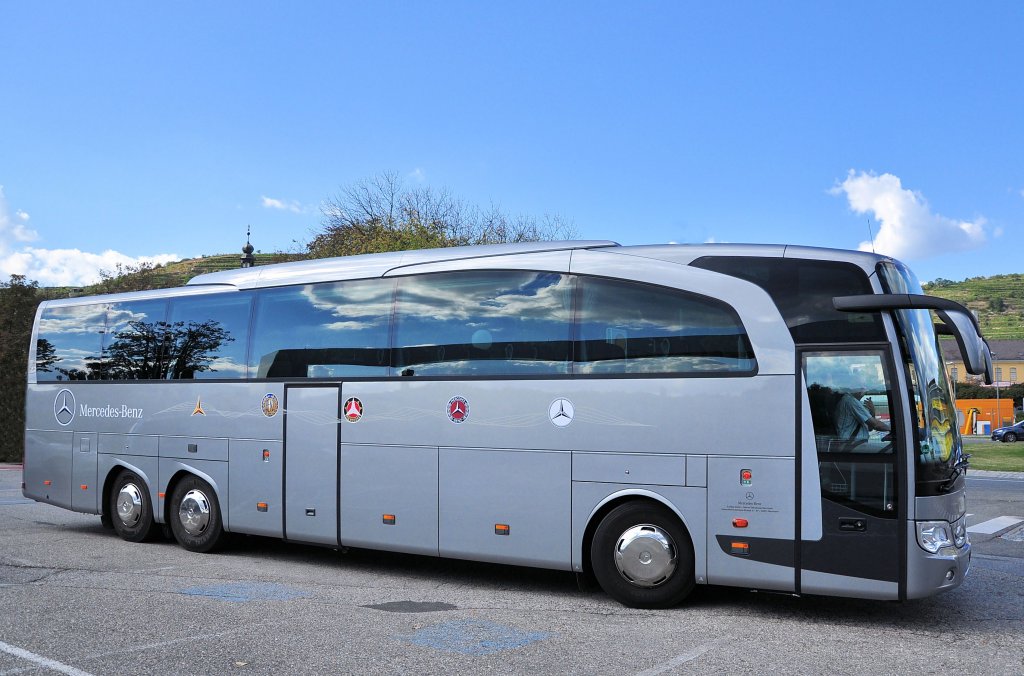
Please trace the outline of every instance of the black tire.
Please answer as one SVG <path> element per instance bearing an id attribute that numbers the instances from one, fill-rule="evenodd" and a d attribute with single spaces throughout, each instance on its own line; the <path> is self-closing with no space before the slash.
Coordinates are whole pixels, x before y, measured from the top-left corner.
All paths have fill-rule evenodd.
<path id="1" fill-rule="evenodd" d="M 1003 440 L 1004 442 L 1011 443 L 1016 442 L 1017 438 L 1016 434 L 1012 432 L 1009 432 L 1004 435 Z"/>
<path id="2" fill-rule="evenodd" d="M 694 568 L 694 552 L 690 536 L 676 515 L 663 506 L 644 501 L 633 501 L 616 507 L 604 517 L 596 529 L 591 545 L 591 564 L 593 572 L 603 590 L 614 599 L 629 607 L 640 608 L 665 608 L 677 605 L 689 595 L 695 585 Z M 642 570 L 631 578 L 630 573 L 648 566 L 657 571 L 652 577 L 644 578 L 648 571 Z M 624 549 L 625 556 L 616 556 L 621 545 L 633 543 Z"/>
<path id="3" fill-rule="evenodd" d="M 132 542 L 142 542 L 150 539 L 154 530 L 153 510 L 148 486 L 142 478 L 130 470 L 123 470 L 115 480 L 110 493 L 107 506 L 108 514 L 114 530 L 122 539 Z"/>
<path id="4" fill-rule="evenodd" d="M 208 483 L 193 475 L 189 475 L 181 480 L 174 489 L 169 508 L 168 518 L 174 538 L 182 547 L 190 551 L 203 553 L 213 551 L 223 544 L 226 534 L 223 528 L 219 504 L 215 493 Z"/>

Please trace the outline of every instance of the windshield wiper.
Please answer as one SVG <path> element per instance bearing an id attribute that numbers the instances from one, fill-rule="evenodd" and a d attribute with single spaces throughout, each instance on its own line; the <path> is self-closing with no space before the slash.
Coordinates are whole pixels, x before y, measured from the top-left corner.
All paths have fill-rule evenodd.
<path id="1" fill-rule="evenodd" d="M 936 489 L 941 493 L 948 493 L 953 487 L 957 479 L 970 465 L 969 460 L 972 454 L 963 454 L 953 467 L 951 475 Z"/>

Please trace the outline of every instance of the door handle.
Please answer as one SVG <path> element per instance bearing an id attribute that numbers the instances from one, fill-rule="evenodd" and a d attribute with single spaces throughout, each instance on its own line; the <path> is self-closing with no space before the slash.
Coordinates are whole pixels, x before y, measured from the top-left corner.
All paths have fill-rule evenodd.
<path id="1" fill-rule="evenodd" d="M 867 530 L 867 523 L 865 518 L 839 518 L 839 530 L 847 532 L 863 532 Z"/>

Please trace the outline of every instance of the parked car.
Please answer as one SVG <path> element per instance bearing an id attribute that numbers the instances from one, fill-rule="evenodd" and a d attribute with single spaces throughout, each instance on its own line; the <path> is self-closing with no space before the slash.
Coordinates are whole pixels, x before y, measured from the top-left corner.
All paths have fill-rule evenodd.
<path id="1" fill-rule="evenodd" d="M 995 441 L 1010 442 L 1014 442 L 1020 439 L 1024 438 L 1024 419 L 1010 426 L 1000 427 L 992 432 L 991 439 Z"/>

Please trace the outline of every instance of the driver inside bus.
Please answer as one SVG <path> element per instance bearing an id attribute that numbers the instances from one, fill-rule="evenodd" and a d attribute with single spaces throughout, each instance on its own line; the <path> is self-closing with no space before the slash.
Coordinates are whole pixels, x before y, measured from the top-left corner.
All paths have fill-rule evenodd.
<path id="1" fill-rule="evenodd" d="M 890 432 L 890 425 L 876 417 L 874 406 L 870 398 L 864 400 L 864 395 L 870 388 L 867 377 L 863 373 L 856 372 L 853 376 L 854 386 L 840 397 L 835 410 L 834 417 L 838 438 L 852 445 L 856 445 L 868 441 L 870 430 L 885 432 Z"/>

